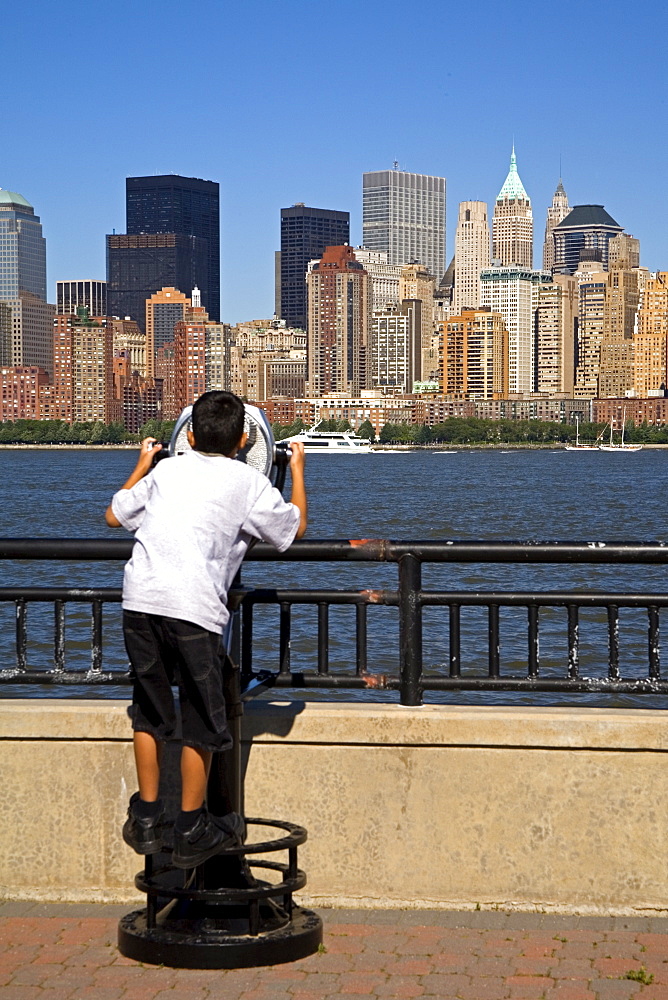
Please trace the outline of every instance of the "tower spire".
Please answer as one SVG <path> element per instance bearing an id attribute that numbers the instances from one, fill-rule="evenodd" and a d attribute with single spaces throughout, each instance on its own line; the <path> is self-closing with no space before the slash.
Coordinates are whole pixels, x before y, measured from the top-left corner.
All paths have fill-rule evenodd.
<path id="1" fill-rule="evenodd" d="M 530 202 L 530 200 L 517 171 L 517 161 L 515 151 L 514 142 L 513 140 L 509 171 L 505 181 L 498 195 L 496 200 L 499 201 L 506 199 L 512 200 L 523 199 Z"/>

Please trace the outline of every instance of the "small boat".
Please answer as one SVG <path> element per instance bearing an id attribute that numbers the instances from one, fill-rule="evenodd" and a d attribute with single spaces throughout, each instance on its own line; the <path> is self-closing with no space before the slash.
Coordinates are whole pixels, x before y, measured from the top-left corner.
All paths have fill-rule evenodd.
<path id="1" fill-rule="evenodd" d="M 327 454 L 367 454 L 371 452 L 371 444 L 368 439 L 360 437 L 353 431 L 318 431 L 317 428 L 322 421 L 318 421 L 314 426 L 288 438 L 286 443 L 299 442 L 304 443 L 304 450 L 306 454 L 322 453 Z"/>
<path id="2" fill-rule="evenodd" d="M 598 444 L 580 444 L 579 439 L 579 415 L 576 413 L 576 443 L 573 445 L 565 445 L 565 451 L 576 451 L 580 452 L 585 451 L 598 451 L 599 447 Z"/>
<path id="3" fill-rule="evenodd" d="M 621 435 L 621 443 L 617 444 L 613 443 L 613 433 L 612 420 L 610 424 L 610 442 L 606 445 L 599 445 L 600 451 L 613 452 L 637 452 L 643 449 L 643 444 L 626 444 L 624 440 L 625 424 L 625 409 L 623 413 Z"/>

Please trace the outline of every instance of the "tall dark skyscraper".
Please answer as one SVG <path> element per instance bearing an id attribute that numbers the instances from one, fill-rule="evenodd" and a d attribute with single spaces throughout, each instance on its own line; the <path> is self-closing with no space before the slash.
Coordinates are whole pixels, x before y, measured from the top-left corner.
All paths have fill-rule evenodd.
<path id="1" fill-rule="evenodd" d="M 554 254 L 553 273 L 574 274 L 578 269 L 580 262 L 588 260 L 601 261 L 601 270 L 608 270 L 608 244 L 611 239 L 623 232 L 623 227 L 618 224 L 601 205 L 577 205 L 552 230 L 554 241 Z"/>
<path id="2" fill-rule="evenodd" d="M 341 246 L 350 242 L 350 216 L 348 212 L 311 208 L 299 203 L 281 210 L 280 307 L 280 314 L 289 326 L 298 327 L 305 330 L 307 323 L 307 299 L 306 276 L 309 261 L 321 258 L 327 246 Z"/>
<path id="3" fill-rule="evenodd" d="M 196 285 L 201 290 L 201 300 L 212 321 L 220 321 L 220 259 L 219 186 L 217 182 L 171 175 L 126 178 L 126 201 L 127 233 L 107 235 L 108 310 L 112 315 L 129 316 L 145 328 L 145 300 L 163 287 L 172 286 L 189 296 Z"/>

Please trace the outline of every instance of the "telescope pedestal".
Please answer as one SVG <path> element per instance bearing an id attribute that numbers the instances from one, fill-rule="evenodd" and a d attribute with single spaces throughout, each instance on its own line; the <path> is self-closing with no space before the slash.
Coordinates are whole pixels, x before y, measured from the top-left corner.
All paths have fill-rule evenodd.
<path id="1" fill-rule="evenodd" d="M 130 912 L 119 921 L 118 946 L 122 955 L 142 962 L 179 968 L 228 969 L 280 964 L 306 957 L 319 949 L 323 933 L 322 919 L 314 912 L 294 904 L 292 894 L 306 885 L 306 875 L 298 866 L 297 848 L 307 840 L 307 830 L 289 822 L 245 817 L 248 829 L 264 828 L 272 831 L 272 839 L 262 839 L 224 850 L 193 870 L 184 871 L 171 865 L 171 846 L 165 842 L 163 852 L 145 857 L 145 868 L 135 876 L 135 886 L 147 895 L 147 908 Z M 228 657 L 225 676 L 229 723 L 234 743 L 231 750 L 214 755 L 207 790 L 209 812 L 221 816 L 233 811 L 243 814 L 243 789 L 240 730 L 241 698 L 239 672 Z M 266 860 L 266 855 L 283 852 L 283 860 Z M 274 882 L 260 876 L 273 873 Z M 245 690 L 251 690 L 251 677 Z"/>
<path id="2" fill-rule="evenodd" d="M 307 838 L 305 829 L 288 823 L 258 819 L 247 819 L 249 827 L 274 827 L 284 832 L 286 836 L 224 851 L 196 869 L 184 872 L 172 866 L 167 855 L 147 856 L 145 869 L 136 876 L 135 885 L 147 895 L 147 908 L 127 914 L 119 923 L 118 945 L 122 954 L 138 961 L 180 968 L 227 969 L 278 964 L 293 961 L 314 953 L 322 942 L 322 922 L 318 914 L 293 904 L 292 892 L 304 886 L 307 877 L 297 866 L 297 847 Z M 288 863 L 262 860 L 248 862 L 245 855 L 266 854 L 278 851 L 288 851 Z M 255 877 L 253 870 L 278 872 L 282 881 L 272 883 Z"/>

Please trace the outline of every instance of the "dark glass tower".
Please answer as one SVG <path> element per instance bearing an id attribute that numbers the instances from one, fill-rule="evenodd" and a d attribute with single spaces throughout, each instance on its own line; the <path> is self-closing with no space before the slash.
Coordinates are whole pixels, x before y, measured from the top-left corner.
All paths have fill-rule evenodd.
<path id="1" fill-rule="evenodd" d="M 350 242 L 350 217 L 348 212 L 310 208 L 300 203 L 281 210 L 280 307 L 281 316 L 289 326 L 297 327 L 305 330 L 307 325 L 307 304 L 306 275 L 309 261 L 322 258 L 326 246 L 341 246 Z"/>
<path id="2" fill-rule="evenodd" d="M 217 182 L 171 175 L 126 178 L 127 233 L 107 237 L 107 270 L 109 311 L 113 315 L 129 315 L 144 329 L 144 301 L 162 287 L 173 286 L 189 296 L 196 285 L 201 290 L 201 300 L 212 321 L 220 321 L 220 271 L 219 186 Z"/>
<path id="3" fill-rule="evenodd" d="M 574 207 L 552 230 L 554 241 L 554 255 L 553 274 L 575 274 L 582 260 L 596 260 L 601 262 L 602 270 L 608 270 L 608 246 L 610 239 L 624 231 L 623 227 L 618 224 L 601 205 L 580 205 Z"/>

